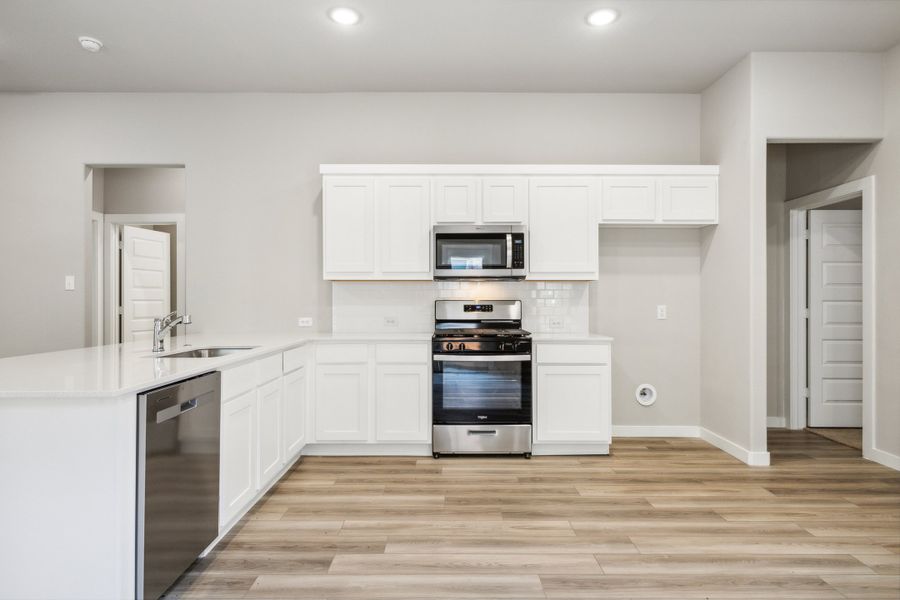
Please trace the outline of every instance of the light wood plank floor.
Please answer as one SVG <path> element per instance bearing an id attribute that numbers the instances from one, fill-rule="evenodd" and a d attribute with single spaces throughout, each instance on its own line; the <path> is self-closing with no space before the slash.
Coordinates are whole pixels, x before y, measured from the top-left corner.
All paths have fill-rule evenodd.
<path id="1" fill-rule="evenodd" d="M 772 430 L 769 436 L 773 467 L 752 469 L 702 441 L 691 439 L 615 439 L 611 457 L 459 458 L 304 458 L 212 554 L 199 562 L 169 591 L 168 598 L 329 599 L 662 598 L 900 598 L 900 473 L 859 458 L 859 452 L 810 433 Z"/>

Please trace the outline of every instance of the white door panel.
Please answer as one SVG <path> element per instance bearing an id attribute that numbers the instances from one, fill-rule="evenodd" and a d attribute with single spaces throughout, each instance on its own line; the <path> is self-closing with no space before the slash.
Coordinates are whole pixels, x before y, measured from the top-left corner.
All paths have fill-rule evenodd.
<path id="1" fill-rule="evenodd" d="M 121 289 L 122 323 L 122 342 L 147 341 L 152 339 L 154 317 L 163 317 L 171 311 L 170 304 L 171 269 L 170 264 L 170 237 L 168 233 L 125 225 L 121 236 L 123 240 Z"/>
<path id="2" fill-rule="evenodd" d="M 379 179 L 376 188 L 376 205 L 380 220 L 380 228 L 377 236 L 380 244 L 379 265 L 378 271 L 384 278 L 393 277 L 400 279 L 432 279 L 430 259 L 430 225 L 431 221 L 430 182 L 428 178 L 399 177 Z"/>
<path id="3" fill-rule="evenodd" d="M 809 303 L 810 308 L 809 331 L 809 427 L 860 427 L 862 422 L 862 239 L 861 210 L 814 210 L 809 212 L 810 241 L 809 250 Z"/>
<path id="4" fill-rule="evenodd" d="M 325 179 L 323 193 L 323 268 L 326 279 L 361 279 L 374 277 L 375 261 L 374 182 L 371 178 L 361 177 L 336 177 Z"/>

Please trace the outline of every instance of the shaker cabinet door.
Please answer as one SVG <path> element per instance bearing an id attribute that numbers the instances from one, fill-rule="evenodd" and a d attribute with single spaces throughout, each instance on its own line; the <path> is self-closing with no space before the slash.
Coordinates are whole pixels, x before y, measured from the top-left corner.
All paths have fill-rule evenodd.
<path id="1" fill-rule="evenodd" d="M 598 227 L 596 217 L 598 182 L 595 178 L 544 177 L 531 179 L 529 194 L 529 249 L 529 279 L 589 280 L 598 278 Z"/>
<path id="2" fill-rule="evenodd" d="M 316 366 L 316 400 L 315 421 L 316 441 L 368 441 L 368 384 L 366 364 L 325 364 Z"/>
<path id="3" fill-rule="evenodd" d="M 431 224 L 430 179 L 418 177 L 379 178 L 376 185 L 376 202 L 379 228 L 377 233 L 379 248 L 377 275 L 379 279 L 432 279 L 432 274 L 430 258 Z"/>
<path id="4" fill-rule="evenodd" d="M 374 179 L 367 177 L 326 177 L 324 181 L 323 194 L 323 269 L 325 279 L 372 279 L 375 274 L 375 208 Z"/>

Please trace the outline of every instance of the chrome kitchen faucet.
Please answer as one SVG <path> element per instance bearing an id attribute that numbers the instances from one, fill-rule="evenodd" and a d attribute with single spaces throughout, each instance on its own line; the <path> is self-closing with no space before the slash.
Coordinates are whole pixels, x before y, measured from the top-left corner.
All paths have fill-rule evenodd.
<path id="1" fill-rule="evenodd" d="M 186 325 L 191 324 L 191 316 L 187 314 L 176 318 L 177 311 L 174 311 L 162 318 L 154 318 L 153 345 L 153 352 L 162 352 L 165 350 L 164 343 L 164 337 L 171 329 L 180 324 Z"/>

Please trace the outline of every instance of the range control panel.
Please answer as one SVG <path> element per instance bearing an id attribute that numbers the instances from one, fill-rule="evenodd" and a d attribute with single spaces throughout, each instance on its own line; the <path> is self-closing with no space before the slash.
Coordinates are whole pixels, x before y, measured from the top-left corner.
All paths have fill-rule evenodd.
<path id="1" fill-rule="evenodd" d="M 494 308 L 492 304 L 467 304 L 463 307 L 464 312 L 473 312 L 488 313 L 493 312 L 493 308 Z"/>

